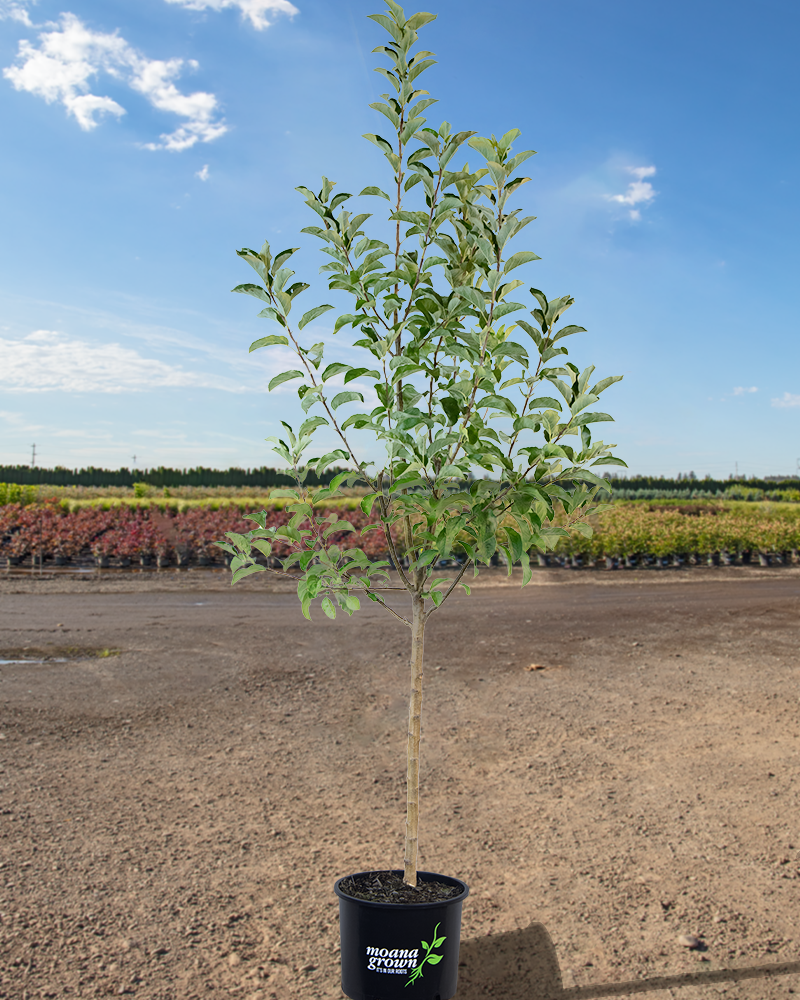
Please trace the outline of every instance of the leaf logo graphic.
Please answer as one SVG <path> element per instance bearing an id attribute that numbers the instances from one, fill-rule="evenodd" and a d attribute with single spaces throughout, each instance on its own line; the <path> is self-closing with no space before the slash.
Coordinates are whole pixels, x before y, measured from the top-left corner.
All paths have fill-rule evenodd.
<path id="1" fill-rule="evenodd" d="M 444 955 L 438 954 L 433 954 L 433 951 L 441 946 L 446 939 L 446 936 L 437 936 L 437 932 L 440 925 L 438 922 L 434 929 L 434 933 L 433 940 L 430 944 L 423 940 L 421 944 L 426 953 L 421 962 L 413 970 L 406 984 L 407 987 L 423 976 L 423 968 L 426 962 L 432 965 L 437 965 L 442 959 Z"/>

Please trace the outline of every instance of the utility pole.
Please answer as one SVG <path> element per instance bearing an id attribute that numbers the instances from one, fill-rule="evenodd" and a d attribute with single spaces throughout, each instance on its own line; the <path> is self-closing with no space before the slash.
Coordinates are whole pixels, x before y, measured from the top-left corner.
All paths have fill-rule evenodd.
<path id="1" fill-rule="evenodd" d="M 32 446 L 32 451 L 31 468 L 35 467 L 36 459 L 36 446 L 34 443 Z"/>
<path id="2" fill-rule="evenodd" d="M 136 467 L 136 463 L 137 457 L 135 454 L 132 457 L 134 469 Z"/>

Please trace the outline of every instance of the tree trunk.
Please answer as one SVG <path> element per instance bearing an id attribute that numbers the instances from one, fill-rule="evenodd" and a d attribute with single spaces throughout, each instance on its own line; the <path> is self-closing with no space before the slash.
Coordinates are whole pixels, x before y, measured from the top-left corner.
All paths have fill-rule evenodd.
<path id="1" fill-rule="evenodd" d="M 411 688 L 409 706 L 408 742 L 407 755 L 407 813 L 404 864 L 404 882 L 415 887 L 417 883 L 418 829 L 419 823 L 419 787 L 421 722 L 424 634 L 426 615 L 423 597 L 415 592 L 412 596 L 412 640 L 410 661 L 411 673 Z"/>

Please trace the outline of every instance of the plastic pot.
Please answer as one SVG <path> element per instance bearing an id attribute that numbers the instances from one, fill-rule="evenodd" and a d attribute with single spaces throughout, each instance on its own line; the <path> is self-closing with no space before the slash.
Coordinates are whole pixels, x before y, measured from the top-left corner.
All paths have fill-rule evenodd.
<path id="1" fill-rule="evenodd" d="M 362 900 L 347 895 L 340 889 L 341 879 L 336 882 L 334 890 L 339 899 L 342 974 L 342 991 L 352 1000 L 448 1000 L 456 994 L 457 984 L 462 904 L 469 891 L 468 886 L 458 879 L 434 873 L 418 872 L 418 881 L 437 881 L 461 888 L 460 894 L 443 901 L 417 904 L 385 903 Z"/>

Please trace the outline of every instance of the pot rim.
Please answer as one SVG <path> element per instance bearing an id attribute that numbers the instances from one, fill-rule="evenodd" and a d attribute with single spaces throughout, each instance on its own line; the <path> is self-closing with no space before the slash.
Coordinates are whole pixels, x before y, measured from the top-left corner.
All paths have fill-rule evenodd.
<path id="1" fill-rule="evenodd" d="M 369 875 L 386 869 L 374 869 L 354 873 L 338 878 L 334 885 L 334 892 L 340 899 L 361 905 L 374 908 L 404 910 L 414 912 L 442 907 L 461 902 L 469 895 L 469 888 L 467 884 L 458 878 L 437 873 L 418 871 L 416 875 L 424 881 L 442 881 L 448 884 L 462 886 L 462 891 L 457 895 L 443 900 L 428 902 L 410 903 L 381 902 L 361 899 L 349 895 L 340 889 L 340 884 L 344 879 L 364 875 Z M 391 873 L 402 875 L 403 869 L 393 869 Z"/>

